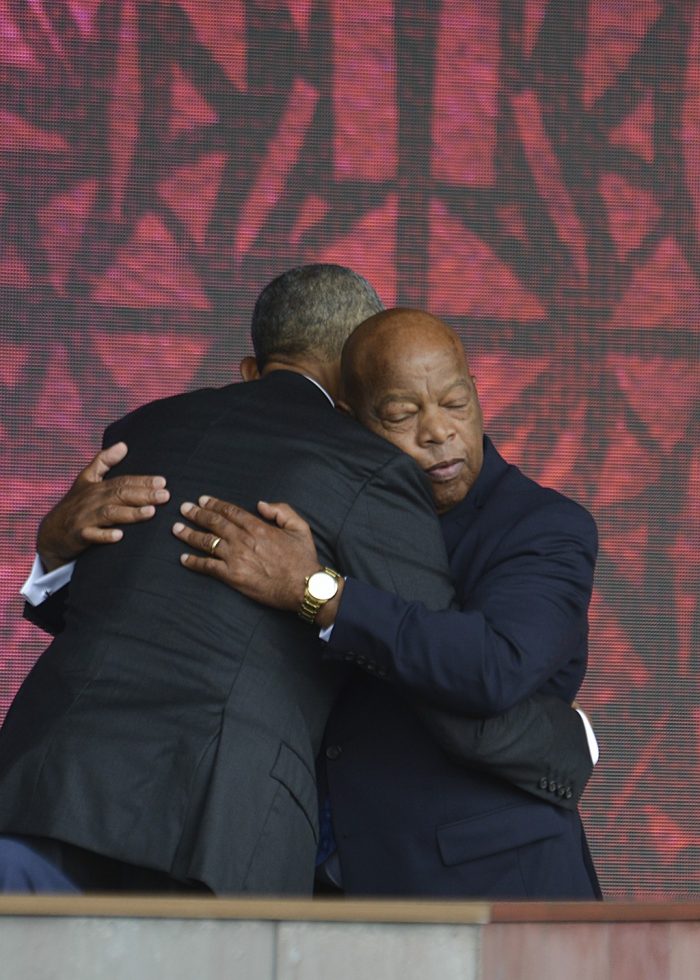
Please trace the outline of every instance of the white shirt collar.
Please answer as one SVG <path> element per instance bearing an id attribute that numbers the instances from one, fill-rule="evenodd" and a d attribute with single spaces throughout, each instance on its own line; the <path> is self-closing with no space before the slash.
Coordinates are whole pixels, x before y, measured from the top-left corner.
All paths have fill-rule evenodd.
<path id="1" fill-rule="evenodd" d="M 335 407 L 335 403 L 334 400 L 326 389 L 317 381 L 313 378 L 309 376 L 304 374 L 303 376 L 317 387 L 325 396 L 333 407 Z"/>

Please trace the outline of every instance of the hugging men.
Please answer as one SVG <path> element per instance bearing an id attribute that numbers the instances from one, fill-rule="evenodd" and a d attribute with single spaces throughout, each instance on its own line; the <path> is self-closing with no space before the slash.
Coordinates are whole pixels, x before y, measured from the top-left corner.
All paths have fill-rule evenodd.
<path id="1" fill-rule="evenodd" d="M 153 518 L 126 529 L 120 543 L 84 550 L 73 571 L 62 631 L 24 682 L 0 736 L 0 829 L 60 865 L 81 888 L 202 887 L 219 893 L 241 891 L 302 893 L 311 891 L 318 831 L 314 765 L 330 713 L 324 756 L 343 886 L 348 893 L 486 896 L 594 897 L 598 892 L 577 812 L 568 806 L 582 788 L 553 731 L 569 731 L 569 744 L 586 747 L 582 723 L 568 707 L 585 672 L 588 605 L 596 547 L 593 520 L 571 501 L 537 486 L 503 461 L 482 433 L 478 399 L 460 344 L 444 324 L 417 312 L 383 312 L 362 330 L 343 366 L 347 406 L 365 426 L 332 407 L 340 389 L 340 350 L 355 326 L 382 308 L 370 286 L 347 269 L 316 265 L 280 276 L 261 293 L 252 322 L 256 361 L 242 365 L 247 384 L 196 392 L 148 405 L 108 429 L 104 443 L 127 442 L 129 459 L 112 473 L 156 471 L 166 475 L 170 497 Z M 254 510 L 259 499 L 288 501 L 313 528 L 319 560 L 296 571 L 293 600 L 308 620 L 335 617 L 330 642 L 319 640 L 317 624 L 261 604 L 179 563 L 180 543 L 170 532 L 179 504 L 204 494 Z M 225 565 L 231 544 L 204 524 L 208 560 Z M 304 582 L 321 564 L 337 610 Z M 508 709 L 522 736 L 503 719 L 469 720 Z M 489 758 L 489 731 L 500 748 Z M 195 506 L 186 515 L 207 521 Z"/>

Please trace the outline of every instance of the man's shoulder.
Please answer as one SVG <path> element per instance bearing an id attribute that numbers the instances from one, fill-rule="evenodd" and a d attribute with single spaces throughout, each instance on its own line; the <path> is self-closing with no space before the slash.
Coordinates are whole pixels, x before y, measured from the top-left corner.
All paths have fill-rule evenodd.
<path id="1" fill-rule="evenodd" d="M 224 388 L 202 388 L 157 399 L 139 406 L 111 424 L 110 428 L 130 427 L 134 424 L 155 423 L 162 421 L 171 421 L 179 415 L 191 412 L 211 404 L 223 393 L 237 386 L 231 385 Z"/>
<path id="2" fill-rule="evenodd" d="M 594 519 L 585 506 L 566 494 L 554 488 L 546 486 L 527 476 L 515 468 L 518 475 L 517 484 L 521 493 L 535 505 L 546 508 L 551 508 L 575 515 L 580 519 L 592 523 Z"/>
<path id="3" fill-rule="evenodd" d="M 504 464 L 488 493 L 489 500 L 507 508 L 514 518 L 532 515 L 540 516 L 544 520 L 556 519 L 557 515 L 579 526 L 595 529 L 595 520 L 585 506 L 557 489 L 546 486 L 522 472 L 516 465 L 508 463 L 499 456 L 499 460 Z"/>
<path id="4" fill-rule="evenodd" d="M 410 456 L 386 440 L 367 429 L 353 419 L 336 411 L 326 427 L 318 433 L 317 447 L 325 456 L 328 463 L 332 466 L 335 459 L 340 468 L 348 470 L 354 482 L 360 486 L 373 486 L 377 489 L 401 487 L 405 494 L 425 496 L 432 508 L 432 496 L 427 478 L 418 465 Z"/>
<path id="5" fill-rule="evenodd" d="M 261 426 L 270 423 L 275 433 L 281 436 L 287 428 L 292 436 L 304 438 L 308 436 L 317 453 L 326 454 L 332 459 L 335 455 L 345 457 L 356 467 L 362 468 L 363 462 L 373 468 L 381 467 L 395 460 L 408 461 L 408 467 L 415 466 L 408 456 L 386 440 L 367 429 L 350 416 L 334 407 L 326 394 L 318 385 L 301 375 L 277 370 L 260 382 L 254 382 L 255 392 L 251 391 L 259 402 Z"/>

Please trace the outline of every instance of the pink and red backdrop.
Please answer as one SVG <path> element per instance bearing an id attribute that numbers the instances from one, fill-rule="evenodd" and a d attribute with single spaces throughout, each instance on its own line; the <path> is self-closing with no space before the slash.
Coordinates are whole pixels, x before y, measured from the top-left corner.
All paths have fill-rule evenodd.
<path id="1" fill-rule="evenodd" d="M 471 353 L 490 433 L 504 454 L 532 476 L 573 496 L 590 508 L 600 524 L 601 550 L 592 612 L 591 665 L 582 696 L 598 732 L 603 755 L 582 807 L 607 897 L 697 897 L 700 892 L 700 826 L 698 821 L 700 465 L 698 437 L 700 377 L 700 6 L 688 0 L 447 0 L 431 3 L 383 0 L 0 0 L 0 429 L 3 496 L 0 500 L 0 693 L 3 712 L 46 639 L 22 620 L 18 589 L 28 570 L 37 521 L 97 447 L 105 424 L 144 401 L 188 388 L 231 381 L 245 352 L 250 311 L 259 287 L 288 266 L 318 260 L 346 263 L 371 278 L 386 303 L 426 307 L 457 326 Z"/>

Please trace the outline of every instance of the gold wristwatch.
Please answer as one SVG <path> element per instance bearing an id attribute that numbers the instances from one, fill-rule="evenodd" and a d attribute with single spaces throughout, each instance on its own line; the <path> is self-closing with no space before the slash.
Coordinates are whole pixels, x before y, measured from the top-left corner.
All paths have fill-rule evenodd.
<path id="1" fill-rule="evenodd" d="M 306 577 L 304 597 L 298 611 L 299 617 L 309 623 L 314 623 L 317 615 L 321 608 L 336 595 L 339 587 L 339 581 L 341 577 L 338 573 L 327 567 L 320 570 Z"/>

